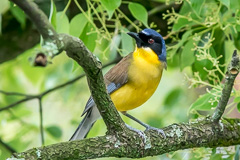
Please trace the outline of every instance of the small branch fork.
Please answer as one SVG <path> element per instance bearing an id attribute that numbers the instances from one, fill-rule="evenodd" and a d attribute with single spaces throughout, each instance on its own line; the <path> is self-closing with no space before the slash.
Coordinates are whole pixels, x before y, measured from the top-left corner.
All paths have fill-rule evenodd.
<path id="1" fill-rule="evenodd" d="M 56 86 L 39 94 L 35 95 L 28 95 L 20 93 L 12 92 L 8 92 L 0 90 L 0 93 L 7 95 L 18 96 L 23 96 L 26 98 L 20 99 L 21 100 L 15 102 L 11 104 L 0 108 L 0 112 L 4 111 L 5 110 L 10 109 L 17 106 L 18 105 L 24 102 L 25 102 L 35 99 L 41 99 L 46 95 L 50 93 L 66 86 L 75 82 L 85 76 L 85 74 L 81 74 L 83 75 L 80 75 L 73 79 L 62 84 Z"/>
<path id="2" fill-rule="evenodd" d="M 239 70 L 239 61 L 236 52 L 234 53 L 231 67 L 229 67 L 229 79 L 225 80 L 225 85 L 223 90 L 223 94 L 228 94 L 226 97 L 222 95 L 219 104 L 212 118 L 196 121 L 198 122 L 183 124 L 174 124 L 164 128 L 163 129 L 166 135 L 166 139 L 162 138 L 157 132 L 151 130 L 143 132 L 136 132 L 127 128 L 118 113 L 106 91 L 101 69 L 102 68 L 101 64 L 85 46 L 80 39 L 64 34 L 57 34 L 49 23 L 46 17 L 41 10 L 39 10 L 35 3 L 29 0 L 10 0 L 17 4 L 30 18 L 36 26 L 38 30 L 45 40 L 56 45 L 58 47 L 59 53 L 64 50 L 66 51 L 67 55 L 79 63 L 83 68 L 86 74 L 91 92 L 94 100 L 95 101 L 108 130 L 107 135 L 100 137 L 85 139 L 77 141 L 65 142 L 38 148 L 28 150 L 19 154 L 14 154 L 15 157 L 29 159 L 87 159 L 103 157 L 127 157 L 136 158 L 157 155 L 182 149 L 197 147 L 209 147 L 226 146 L 240 144 L 240 120 L 223 119 L 219 121 L 224 110 L 230 94 L 234 80 Z M 213 123 L 212 121 L 217 122 L 219 123 Z"/>
<path id="3" fill-rule="evenodd" d="M 230 64 L 229 64 L 227 73 L 226 78 L 222 92 L 221 97 L 217 106 L 212 117 L 212 121 L 217 122 L 219 121 L 223 114 L 227 105 L 228 101 L 232 91 L 232 86 L 233 88 L 234 81 L 239 72 L 239 57 L 236 50 L 235 50 L 232 56 L 232 59 Z"/>
<path id="4" fill-rule="evenodd" d="M 61 84 L 56 86 L 41 93 L 35 95 L 19 93 L 17 92 L 8 92 L 1 90 L 0 89 L 0 93 L 1 93 L 8 96 L 20 96 L 25 97 L 13 103 L 3 107 L 0 107 L 0 112 L 10 109 L 17 106 L 18 105 L 24 102 L 26 102 L 35 99 L 42 99 L 42 98 L 50 93 L 74 83 L 84 77 L 85 77 L 85 74 L 81 74 L 73 79 Z M 111 62 L 107 63 L 108 64 L 103 65 L 103 68 L 107 67 L 118 62 L 120 60 L 116 59 Z"/>
<path id="5" fill-rule="evenodd" d="M 101 62 L 97 60 L 95 56 L 88 50 L 84 44 L 79 38 L 73 37 L 69 35 L 63 34 L 57 34 L 56 32 L 48 21 L 48 19 L 45 14 L 41 11 L 33 1 L 27 0 L 10 0 L 19 6 L 29 17 L 36 26 L 39 32 L 43 37 L 45 41 L 48 41 L 48 43 L 52 43 L 53 45 L 57 46 L 59 53 L 66 50 L 67 55 L 72 58 L 80 64 L 83 68 L 87 77 L 88 82 L 90 90 L 94 100 L 96 103 L 102 117 L 107 127 L 109 132 L 122 131 L 126 128 L 124 123 L 120 117 L 120 116 L 113 104 L 109 96 L 106 91 L 106 88 L 104 83 L 101 69 L 102 67 Z"/>

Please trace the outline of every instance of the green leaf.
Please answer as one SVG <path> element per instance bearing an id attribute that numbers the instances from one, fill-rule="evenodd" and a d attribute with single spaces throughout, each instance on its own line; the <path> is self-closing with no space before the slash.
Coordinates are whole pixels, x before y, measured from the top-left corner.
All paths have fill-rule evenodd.
<path id="1" fill-rule="evenodd" d="M 174 67 L 179 69 L 180 61 L 180 54 L 176 54 L 177 50 L 178 49 L 172 49 L 168 51 L 167 50 L 168 55 L 172 55 L 171 58 L 172 59 L 169 59 L 167 63 L 168 63 L 168 66 Z"/>
<path id="2" fill-rule="evenodd" d="M 179 30 L 185 26 L 190 23 L 193 23 L 187 20 L 189 19 L 183 18 L 178 18 L 173 25 L 172 31 L 174 31 L 174 32 Z M 184 2 L 180 10 L 179 14 L 184 15 L 185 15 L 191 12 L 191 10 L 192 10 L 190 5 L 186 2 Z"/>
<path id="3" fill-rule="evenodd" d="M 232 12 L 236 12 L 234 11 L 239 10 L 240 2 L 239 0 L 229 0 L 230 2 L 230 8 Z"/>
<path id="4" fill-rule="evenodd" d="M 135 18 L 140 21 L 147 27 L 148 27 L 148 15 L 147 11 L 144 6 L 141 6 L 143 5 L 136 3 L 132 2 L 130 3 L 129 3 L 128 7 L 131 13 L 134 17 Z"/>
<path id="5" fill-rule="evenodd" d="M 51 135 L 56 138 L 61 138 L 62 134 L 62 130 L 57 126 L 54 125 L 46 127 L 46 131 Z"/>
<path id="6" fill-rule="evenodd" d="M 152 1 L 164 3 L 169 0 L 152 0 Z"/>
<path id="7" fill-rule="evenodd" d="M 26 16 L 24 12 L 17 6 L 15 5 L 11 2 L 10 4 L 11 4 L 10 10 L 14 16 L 21 25 L 22 28 L 24 28 L 26 24 Z"/>
<path id="8" fill-rule="evenodd" d="M 64 12 L 58 12 L 56 15 L 56 23 L 57 21 L 56 25 L 57 23 L 56 27 L 56 31 L 59 33 L 64 33 L 69 34 L 69 22 L 68 18 Z"/>
<path id="9" fill-rule="evenodd" d="M 11 157 L 12 153 L 5 147 L 7 146 L 3 146 L 5 145 L 1 143 L 0 146 L 0 156 L 2 160 L 11 159 L 8 157 Z"/>
<path id="10" fill-rule="evenodd" d="M 56 18 L 57 10 L 53 0 L 51 0 L 50 11 L 49 19 L 51 23 L 54 28 L 55 30 L 56 28 L 57 23 L 56 20 L 57 22 Z"/>
<path id="11" fill-rule="evenodd" d="M 202 11 L 201 11 L 203 7 L 202 7 L 205 2 L 205 0 L 199 0 L 201 1 L 195 0 L 191 0 L 190 2 L 184 1 L 184 2 L 179 12 L 180 16 L 181 15 L 187 16 L 187 18 L 178 18 L 175 22 L 173 26 L 172 31 L 179 31 L 179 30 L 187 25 L 190 26 L 194 25 L 195 23 L 192 19 L 199 21 L 200 17 Z"/>
<path id="12" fill-rule="evenodd" d="M 216 57 L 213 58 L 215 58 L 219 56 L 224 56 L 223 53 L 224 47 L 224 43 L 226 40 L 226 35 L 220 28 L 216 28 L 215 30 L 214 28 L 214 35 L 213 35 L 216 40 L 217 41 L 213 41 L 212 44 L 214 50 L 210 50 L 211 52 L 215 54 L 216 55 L 211 55 Z M 219 59 L 221 64 L 224 64 L 224 58 L 220 58 L 222 59 Z"/>
<path id="13" fill-rule="evenodd" d="M 10 2 L 7 0 L 1 0 L 0 10 L 0 14 L 3 14 L 8 10 L 10 6 Z"/>
<path id="14" fill-rule="evenodd" d="M 231 62 L 232 56 L 231 54 L 225 54 L 228 53 L 233 53 L 233 52 L 235 49 L 234 42 L 231 40 L 224 40 L 224 46 L 225 56 L 225 60 L 224 60 L 226 64 L 229 64 L 230 60 Z"/>
<path id="15" fill-rule="evenodd" d="M 217 160 L 223 160 L 222 155 L 220 154 L 213 154 L 208 158 L 210 159 L 215 160 L 219 159 Z M 226 157 L 226 159 L 227 159 L 227 158 Z M 230 160 L 230 159 L 229 158 L 229 160 Z"/>
<path id="16" fill-rule="evenodd" d="M 220 2 L 228 8 L 230 7 L 230 0 L 220 0 Z"/>
<path id="17" fill-rule="evenodd" d="M 240 33 L 238 31 L 238 33 L 234 35 L 234 44 L 237 49 L 240 50 L 240 40 L 239 42 L 240 37 Z"/>
<path id="18" fill-rule="evenodd" d="M 185 15 L 192 11 L 191 5 L 189 5 L 189 2 L 184 1 L 182 6 L 179 12 L 181 15 Z M 190 1 L 190 3 L 191 3 L 191 2 Z"/>
<path id="19" fill-rule="evenodd" d="M 236 25 L 236 28 L 239 33 L 240 31 L 240 25 Z"/>
<path id="20" fill-rule="evenodd" d="M 121 0 L 101 0 L 101 2 L 105 9 L 106 9 L 109 16 L 109 18 L 110 20 L 115 10 L 116 9 L 120 6 L 121 2 Z"/>
<path id="21" fill-rule="evenodd" d="M 80 34 L 80 38 L 91 52 L 93 52 L 95 48 L 96 44 L 97 36 L 97 32 L 96 34 L 95 29 L 93 25 L 88 22 L 83 31 L 81 35 Z"/>
<path id="22" fill-rule="evenodd" d="M 166 97 L 167 97 L 164 102 L 164 106 L 167 106 L 167 108 L 175 106 L 178 102 L 179 104 L 179 101 L 181 97 L 183 94 L 183 90 L 180 88 L 176 88 L 172 90 Z"/>
<path id="23" fill-rule="evenodd" d="M 239 160 L 240 158 L 240 154 L 239 156 L 240 150 L 240 145 L 237 145 L 235 148 L 235 155 L 234 160 Z"/>
<path id="24" fill-rule="evenodd" d="M 175 48 L 174 47 L 175 52 L 172 52 L 175 54 L 179 52 L 179 51 L 183 51 L 179 48 L 183 48 L 182 47 L 185 43 L 190 35 L 192 35 L 192 31 L 190 30 L 188 31 L 186 31 L 181 38 L 181 39 L 178 43 Z"/>
<path id="25" fill-rule="evenodd" d="M 97 42 L 98 43 L 94 42 L 96 43 L 95 51 L 94 49 L 94 54 L 98 56 L 99 59 L 100 57 L 100 60 L 104 61 L 104 58 L 106 61 L 109 57 L 110 53 L 110 46 L 111 40 L 103 39 L 102 40 Z"/>
<path id="26" fill-rule="evenodd" d="M 2 33 L 2 15 L 0 13 L 0 37 Z"/>
<path id="27" fill-rule="evenodd" d="M 85 26 L 87 25 L 88 19 L 81 13 L 77 15 L 73 17 L 73 18 L 70 23 L 70 35 L 77 37 L 81 37 L 79 36 L 81 35 L 83 31 Z"/>
<path id="28" fill-rule="evenodd" d="M 204 22 L 205 18 L 205 17 L 212 16 L 213 12 L 214 9 L 216 12 L 219 6 L 219 2 L 215 0 L 206 0 L 204 4 L 203 5 L 202 9 L 201 10 L 201 17 L 203 17 L 202 21 L 203 20 Z"/>
<path id="29" fill-rule="evenodd" d="M 237 107 L 238 112 L 240 112 L 240 102 L 239 104 L 238 102 Z"/>
<path id="30" fill-rule="evenodd" d="M 183 35 L 181 39 L 182 43 L 183 45 L 185 41 L 186 41 L 188 37 L 192 35 L 192 30 L 187 30 L 189 31 L 186 31 Z"/>
<path id="31" fill-rule="evenodd" d="M 216 98 L 216 93 L 218 98 L 219 97 L 220 97 L 221 92 L 217 92 L 213 90 L 211 90 L 210 93 L 207 93 L 201 96 L 190 106 L 189 111 L 191 112 L 193 110 L 197 110 L 208 111 L 217 106 L 218 102 L 216 101 L 212 103 L 211 102 L 212 100 Z"/>
<path id="32" fill-rule="evenodd" d="M 134 50 L 134 47 L 133 38 L 128 35 L 127 32 L 129 32 L 126 28 L 122 28 L 121 34 L 121 38 L 122 52 L 122 56 L 125 56 Z"/>
<path id="33" fill-rule="evenodd" d="M 182 71 L 186 66 L 188 66 L 192 65 L 195 61 L 194 49 L 193 51 L 192 49 L 194 48 L 194 44 L 192 43 L 194 43 L 193 39 L 192 39 L 188 41 L 184 47 L 181 55 L 181 61 L 180 59 L 181 64 L 180 67 Z"/>
<path id="34" fill-rule="evenodd" d="M 194 62 L 193 67 L 193 71 L 195 72 L 199 72 L 199 74 L 202 80 L 206 80 L 208 73 L 205 69 L 204 71 L 204 66 L 207 70 L 211 70 L 213 66 L 210 60 L 206 59 L 199 61 L 197 60 Z"/>
<path id="35" fill-rule="evenodd" d="M 191 23 L 187 20 L 189 19 L 182 18 L 178 18 L 176 22 L 174 24 L 172 29 L 173 33 L 175 31 L 177 31 L 186 26 L 186 24 L 187 24 Z"/>
<path id="36" fill-rule="evenodd" d="M 205 0 L 191 0 L 191 6 L 194 11 L 192 15 L 192 18 L 197 19 L 198 19 L 199 16 L 201 12 L 202 7 L 205 2 Z"/>
<path id="37" fill-rule="evenodd" d="M 234 100 L 235 103 L 239 103 L 240 101 L 240 97 L 235 97 Z"/>

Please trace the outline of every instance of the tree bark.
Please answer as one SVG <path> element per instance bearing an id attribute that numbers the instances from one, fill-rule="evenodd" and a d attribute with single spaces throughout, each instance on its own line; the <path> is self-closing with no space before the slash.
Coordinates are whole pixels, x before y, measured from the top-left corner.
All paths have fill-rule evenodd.
<path id="1" fill-rule="evenodd" d="M 79 63 L 83 68 L 87 77 L 92 95 L 95 102 L 107 127 L 108 131 L 105 136 L 68 142 L 64 142 L 47 146 L 32 149 L 18 154 L 13 155 L 18 158 L 33 159 L 87 159 L 103 157 L 124 157 L 137 158 L 158 155 L 172 151 L 189 148 L 198 147 L 208 147 L 227 146 L 240 144 L 240 120 L 225 119 L 219 120 L 222 117 L 221 112 L 224 111 L 226 103 L 215 111 L 217 117 L 209 118 L 188 123 L 174 124 L 164 128 L 163 129 L 167 138 L 163 138 L 157 131 L 151 130 L 144 132 L 127 128 L 118 113 L 106 91 L 105 85 L 103 81 L 103 77 L 101 69 L 101 64 L 89 50 L 84 45 L 80 39 L 64 34 L 57 34 L 49 23 L 46 17 L 31 0 L 11 0 L 24 10 L 36 26 L 38 30 L 48 44 L 51 44 L 54 53 L 59 53 L 64 50 L 67 54 L 70 57 Z M 239 72 L 239 60 L 237 57 L 231 64 L 236 72 L 229 71 L 230 76 Z M 227 84 L 233 84 L 235 78 L 230 78 L 226 83 L 227 86 L 226 93 L 231 93 L 232 85 Z M 228 101 L 229 95 L 226 100 L 224 97 L 224 102 Z"/>
<path id="2" fill-rule="evenodd" d="M 38 159 L 36 158 L 45 159 L 70 159 L 90 159 L 104 157 L 119 157 L 138 158 L 150 156 L 160 155 L 168 152 L 177 150 L 198 147 L 210 147 L 227 146 L 240 144 L 240 120 L 228 119 L 224 119 L 216 123 L 211 121 L 210 118 L 200 121 L 171 125 L 163 129 L 166 135 L 166 139 L 162 138 L 157 132 L 150 131 L 142 132 L 142 135 L 132 131 L 124 132 L 118 132 L 118 134 L 104 136 L 80 140 L 76 141 L 64 142 L 42 147 L 32 149 L 18 154 L 14 154 L 15 157 L 20 158 L 24 158 L 27 160 Z"/>

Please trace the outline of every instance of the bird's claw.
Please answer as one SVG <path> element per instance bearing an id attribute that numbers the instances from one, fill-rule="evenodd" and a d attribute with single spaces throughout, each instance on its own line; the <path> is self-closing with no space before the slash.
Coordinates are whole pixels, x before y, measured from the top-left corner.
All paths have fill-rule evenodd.
<path id="1" fill-rule="evenodd" d="M 159 132 L 157 133 L 162 135 L 165 140 L 166 138 L 166 136 L 163 130 L 161 129 L 149 126 L 148 125 L 145 131 L 153 130 Z"/>
<path id="2" fill-rule="evenodd" d="M 144 138 L 144 132 L 139 130 L 132 127 L 127 124 L 125 124 L 127 128 L 137 133 L 138 133 L 138 135 L 143 138 Z"/>

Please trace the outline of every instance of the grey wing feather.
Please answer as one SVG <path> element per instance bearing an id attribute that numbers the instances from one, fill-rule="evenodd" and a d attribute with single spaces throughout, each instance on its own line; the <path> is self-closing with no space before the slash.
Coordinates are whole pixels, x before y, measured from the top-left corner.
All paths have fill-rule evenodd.
<path id="1" fill-rule="evenodd" d="M 89 99 L 90 100 L 88 100 L 84 110 L 81 116 L 82 116 L 91 108 L 95 105 L 95 103 L 91 95 Z"/>
<path id="2" fill-rule="evenodd" d="M 88 100 L 84 110 L 81 116 L 82 116 L 91 108 L 95 105 L 95 103 L 91 95 L 89 99 L 90 100 Z M 116 85 L 115 83 L 110 83 L 107 87 L 108 94 L 110 94 L 119 88 L 120 88 L 121 85 L 119 84 Z"/>
<path id="3" fill-rule="evenodd" d="M 77 140 L 77 139 L 81 139 L 85 138 L 92 127 L 98 118 L 99 119 L 101 117 L 99 112 L 96 106 L 91 108 L 90 108 L 85 116 L 74 133 L 70 139 L 70 141 Z"/>

